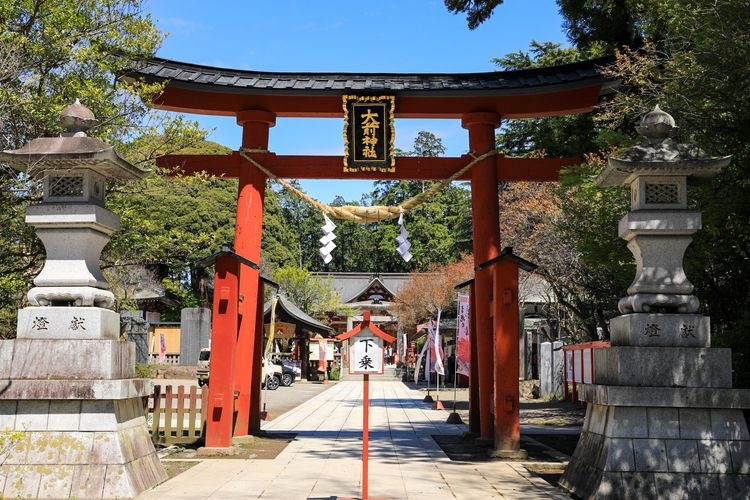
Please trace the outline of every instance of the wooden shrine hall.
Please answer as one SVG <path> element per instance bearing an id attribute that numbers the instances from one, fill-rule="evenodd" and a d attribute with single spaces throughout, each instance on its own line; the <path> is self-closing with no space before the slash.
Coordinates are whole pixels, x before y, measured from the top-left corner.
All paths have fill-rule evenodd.
<path id="1" fill-rule="evenodd" d="M 478 266 L 502 257 L 498 215 L 498 181 L 557 181 L 561 167 L 577 163 L 577 159 L 543 158 L 511 158 L 495 153 L 495 133 L 502 120 L 566 115 L 590 111 L 616 83 L 605 78 L 598 68 L 610 60 L 601 59 L 554 67 L 518 71 L 455 74 L 283 73 L 224 69 L 155 58 L 141 61 L 121 78 L 164 83 L 164 91 L 152 102 L 156 108 L 186 113 L 233 116 L 243 132 L 241 150 L 225 155 L 169 155 L 158 160 L 161 167 L 179 167 L 186 173 L 202 172 L 239 178 L 239 186 L 234 249 L 244 260 L 260 262 L 264 191 L 269 173 L 281 179 L 369 179 L 446 180 L 474 161 L 470 169 L 457 178 L 471 181 L 474 259 L 477 269 L 472 291 L 472 342 L 475 347 L 470 380 L 471 429 L 487 440 L 493 440 L 498 456 L 514 456 L 520 450 L 518 374 L 518 326 L 501 316 L 519 302 L 513 283 L 513 273 L 499 265 Z M 240 436 L 260 430 L 260 397 L 262 318 L 262 283 L 257 269 L 244 265 L 239 267 L 238 294 L 229 298 L 229 311 L 238 311 L 235 357 L 232 378 L 233 390 L 238 394 L 233 435 Z M 458 119 L 468 132 L 468 155 L 457 157 L 395 157 L 393 150 L 393 118 Z M 342 117 L 346 144 L 341 156 L 277 155 L 268 150 L 269 132 L 277 120 L 289 117 Z"/>

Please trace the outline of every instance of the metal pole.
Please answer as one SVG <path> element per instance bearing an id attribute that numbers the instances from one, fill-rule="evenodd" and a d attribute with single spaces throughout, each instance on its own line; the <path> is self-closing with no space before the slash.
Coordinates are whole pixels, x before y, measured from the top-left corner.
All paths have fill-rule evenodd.
<path id="1" fill-rule="evenodd" d="M 457 361 L 458 361 L 457 357 L 458 337 L 458 327 L 456 329 L 453 354 L 454 358 L 454 369 L 453 378 L 454 390 L 453 409 L 453 413 L 456 413 L 457 386 Z"/>
<path id="2" fill-rule="evenodd" d="M 362 500 L 368 500 L 368 456 L 369 434 L 369 424 L 368 420 L 369 408 L 369 374 L 363 374 L 363 392 L 363 444 L 362 467 Z"/>

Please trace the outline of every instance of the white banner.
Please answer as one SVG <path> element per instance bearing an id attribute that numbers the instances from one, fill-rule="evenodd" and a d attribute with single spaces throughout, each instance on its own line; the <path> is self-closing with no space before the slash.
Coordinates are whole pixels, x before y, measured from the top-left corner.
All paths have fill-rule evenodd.
<path id="1" fill-rule="evenodd" d="M 444 376 L 445 372 L 443 362 L 443 355 L 442 344 L 439 330 L 441 315 L 441 309 L 438 309 L 437 314 L 437 320 L 434 329 L 430 328 L 431 332 L 433 356 L 432 356 L 434 363 L 433 370 L 440 375 Z"/>

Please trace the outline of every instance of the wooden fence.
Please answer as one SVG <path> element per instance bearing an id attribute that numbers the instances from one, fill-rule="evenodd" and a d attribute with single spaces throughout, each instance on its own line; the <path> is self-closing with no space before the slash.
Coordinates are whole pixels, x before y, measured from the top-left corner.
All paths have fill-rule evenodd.
<path id="1" fill-rule="evenodd" d="M 188 392 L 185 391 L 186 386 L 179 385 L 174 393 L 172 385 L 167 385 L 162 389 L 162 385 L 155 385 L 153 394 L 149 396 L 146 405 L 147 412 L 151 414 L 151 420 L 150 433 L 154 444 L 182 444 L 193 443 L 202 437 L 204 432 L 208 405 L 208 387 L 204 386 L 199 391 L 197 387 L 191 385 Z"/>

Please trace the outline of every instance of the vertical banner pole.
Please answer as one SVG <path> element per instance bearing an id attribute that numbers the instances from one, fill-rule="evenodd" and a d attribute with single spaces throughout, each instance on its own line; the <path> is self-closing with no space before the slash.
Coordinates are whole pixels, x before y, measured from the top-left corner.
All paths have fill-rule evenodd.
<path id="1" fill-rule="evenodd" d="M 363 392 L 363 430 L 362 481 L 362 500 L 368 500 L 368 468 L 369 428 L 369 374 L 363 374 Z"/>

